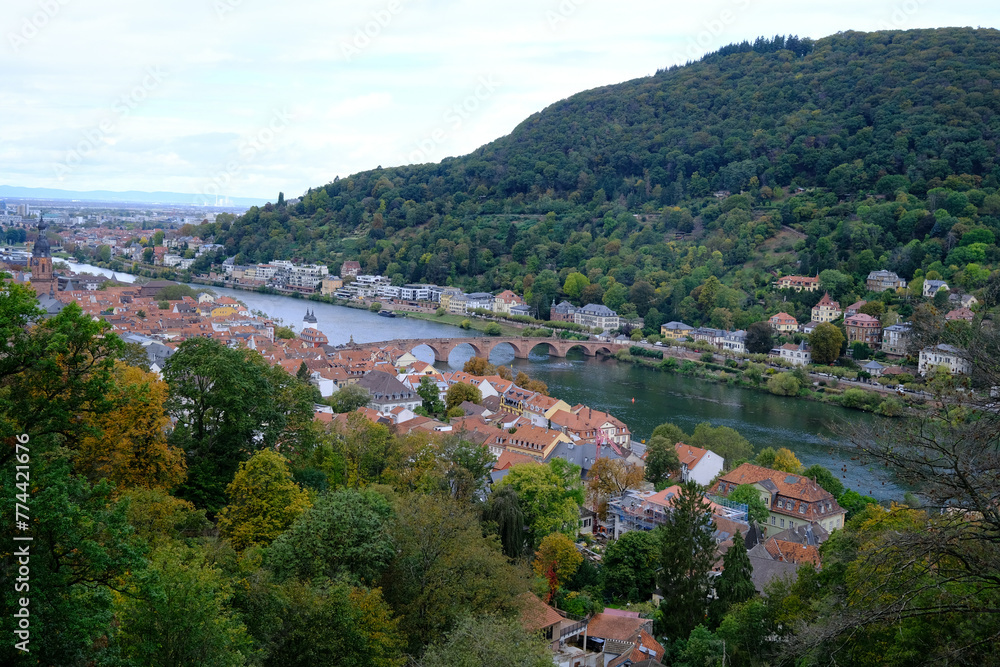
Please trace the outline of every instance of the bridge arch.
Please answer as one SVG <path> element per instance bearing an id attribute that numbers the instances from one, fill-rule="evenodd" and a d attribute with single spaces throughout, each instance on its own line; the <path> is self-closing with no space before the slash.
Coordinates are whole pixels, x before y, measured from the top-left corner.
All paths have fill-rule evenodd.
<path id="1" fill-rule="evenodd" d="M 530 341 L 525 343 L 524 346 L 527 350 L 525 357 L 526 359 L 530 353 L 544 346 L 549 356 L 556 357 L 565 357 L 565 351 L 555 343 L 547 340 L 539 340 L 537 341 Z"/>

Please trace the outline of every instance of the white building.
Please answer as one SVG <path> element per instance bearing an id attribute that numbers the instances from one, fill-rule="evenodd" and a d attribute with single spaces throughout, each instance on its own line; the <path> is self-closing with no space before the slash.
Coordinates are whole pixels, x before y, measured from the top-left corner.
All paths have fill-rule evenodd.
<path id="1" fill-rule="evenodd" d="M 923 284 L 923 289 L 922 293 L 924 297 L 932 297 L 939 291 L 943 289 L 947 291 L 950 289 L 947 283 L 941 280 L 925 280 Z"/>
<path id="2" fill-rule="evenodd" d="M 790 343 L 783 345 L 779 348 L 781 359 L 789 362 L 795 366 L 804 366 L 811 363 L 811 351 L 808 345 L 804 341 L 798 345 Z"/>
<path id="3" fill-rule="evenodd" d="M 919 354 L 918 372 L 921 376 L 925 376 L 934 368 L 938 366 L 945 366 L 951 374 L 969 374 L 972 370 L 972 363 L 963 357 L 965 351 L 951 345 L 942 344 L 922 349 Z"/>
<path id="4" fill-rule="evenodd" d="M 726 332 L 721 344 L 723 349 L 734 354 L 744 354 L 746 351 L 745 343 L 746 337 L 746 330 L 733 331 Z"/>
<path id="5" fill-rule="evenodd" d="M 675 443 L 675 449 L 678 455 L 681 467 L 681 479 L 686 482 L 692 480 L 703 486 L 708 486 L 717 475 L 722 472 L 724 465 L 724 459 L 710 450 L 703 449 L 680 443 Z"/>
<path id="6" fill-rule="evenodd" d="M 584 326 L 606 330 L 618 329 L 620 326 L 620 319 L 617 313 L 606 306 L 595 304 L 589 304 L 577 310 L 574 316 L 574 322 Z"/>

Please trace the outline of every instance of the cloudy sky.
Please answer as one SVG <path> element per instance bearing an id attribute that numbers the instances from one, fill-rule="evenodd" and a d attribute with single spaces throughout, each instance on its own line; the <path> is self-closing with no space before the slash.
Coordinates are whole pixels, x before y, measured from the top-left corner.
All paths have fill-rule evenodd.
<path id="1" fill-rule="evenodd" d="M 78 190 L 161 190 L 200 194 L 274 198 L 280 189 L 290 197 L 340 176 L 381 165 L 434 161 L 465 153 L 512 130 L 526 116 L 578 91 L 653 74 L 658 68 L 687 61 L 730 42 L 779 33 L 819 38 L 841 30 L 1000 25 L 1000 9 L 995 1 L 879 0 L 823 2 L 764 0 L 616 0 L 507 0 L 503 3 L 466 0 L 180 0 L 151 3 L 117 0 L 4 0 L 0 12 L 0 184 Z"/>

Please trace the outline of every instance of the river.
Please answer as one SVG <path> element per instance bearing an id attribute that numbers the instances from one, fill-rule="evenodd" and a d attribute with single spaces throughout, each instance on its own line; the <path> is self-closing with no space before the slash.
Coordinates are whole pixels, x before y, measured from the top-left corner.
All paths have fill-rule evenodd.
<path id="1" fill-rule="evenodd" d="M 901 499 L 902 492 L 885 470 L 854 460 L 855 450 L 834 432 L 834 426 L 870 421 L 876 416 L 821 403 L 785 398 L 660 372 L 641 366 L 585 357 L 579 352 L 562 359 L 534 352 L 528 360 L 516 360 L 511 349 L 503 346 L 494 350 L 490 361 L 519 369 L 548 384 L 550 394 L 573 404 L 581 403 L 609 412 L 628 424 L 637 440 L 646 439 L 658 424 L 671 421 L 689 433 L 701 422 L 732 427 L 749 440 L 758 450 L 764 447 L 789 447 L 806 467 L 818 463 L 835 472 L 846 486 L 879 499 Z M 414 318 L 384 318 L 367 311 L 288 297 L 222 288 L 210 288 L 219 295 L 228 295 L 300 331 L 307 308 L 315 312 L 318 327 L 335 346 L 353 339 L 360 343 L 398 338 L 459 337 L 479 336 L 478 332 Z M 470 347 L 462 346 L 454 350 L 447 364 L 435 363 L 439 370 L 459 369 L 473 355 Z M 70 264 L 73 270 L 110 275 L 111 271 L 87 265 Z M 432 351 L 424 345 L 413 351 L 417 357 L 435 364 Z M 120 280 L 132 282 L 132 275 L 116 273 Z"/>

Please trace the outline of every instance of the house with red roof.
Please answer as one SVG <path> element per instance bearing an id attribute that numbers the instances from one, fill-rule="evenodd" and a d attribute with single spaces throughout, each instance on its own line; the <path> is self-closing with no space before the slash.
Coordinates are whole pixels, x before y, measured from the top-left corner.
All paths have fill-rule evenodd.
<path id="1" fill-rule="evenodd" d="M 796 319 L 790 315 L 784 312 L 781 312 L 769 318 L 768 322 L 775 330 L 781 333 L 786 332 L 792 332 L 798 330 L 798 323 Z"/>
<path id="2" fill-rule="evenodd" d="M 712 451 L 692 446 L 679 442 L 674 445 L 681 465 L 681 477 L 683 481 L 694 481 L 703 486 L 707 486 L 722 470 L 724 466 L 724 459 Z"/>

